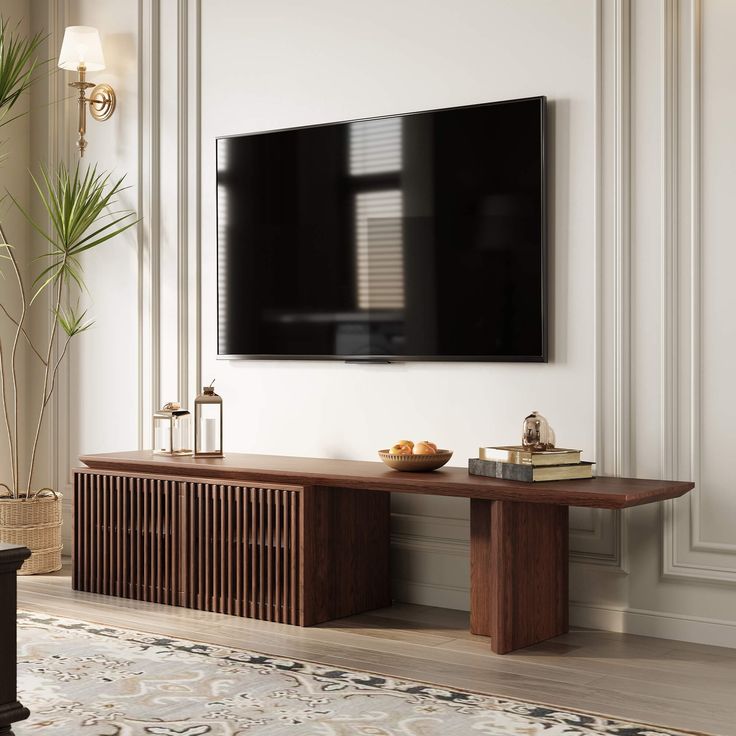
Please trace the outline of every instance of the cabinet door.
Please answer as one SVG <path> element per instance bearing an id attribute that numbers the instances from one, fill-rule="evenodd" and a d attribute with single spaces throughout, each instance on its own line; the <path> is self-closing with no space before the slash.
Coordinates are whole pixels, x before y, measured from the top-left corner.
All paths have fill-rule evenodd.
<path id="1" fill-rule="evenodd" d="M 302 488 L 296 487 L 266 488 L 208 482 L 185 481 L 180 484 L 180 540 L 182 561 L 179 604 L 187 607 L 291 624 L 299 623 L 300 596 L 299 575 L 299 523 Z"/>
<path id="2" fill-rule="evenodd" d="M 177 603 L 180 560 L 179 557 L 179 482 L 175 480 L 80 472 L 75 475 L 74 546 L 73 585 L 75 589 L 161 603 Z"/>

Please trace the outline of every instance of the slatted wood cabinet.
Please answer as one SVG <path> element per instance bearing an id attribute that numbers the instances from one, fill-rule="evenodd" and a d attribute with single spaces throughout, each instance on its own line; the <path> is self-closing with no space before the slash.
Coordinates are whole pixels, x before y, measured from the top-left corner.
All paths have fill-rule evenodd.
<path id="1" fill-rule="evenodd" d="M 74 544 L 73 587 L 79 590 L 305 626 L 390 604 L 389 581 L 389 496 L 327 487 L 225 482 L 216 480 L 104 472 L 82 469 L 75 471 Z"/>

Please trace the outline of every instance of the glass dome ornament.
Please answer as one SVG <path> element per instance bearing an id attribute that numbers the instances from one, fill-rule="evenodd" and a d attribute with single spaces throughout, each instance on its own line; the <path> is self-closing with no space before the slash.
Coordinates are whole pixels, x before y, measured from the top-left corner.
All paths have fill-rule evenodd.
<path id="1" fill-rule="evenodd" d="M 555 445 L 555 435 L 546 418 L 536 411 L 534 411 L 524 419 L 522 435 L 522 446 L 533 451 L 541 451 L 553 449 Z"/>

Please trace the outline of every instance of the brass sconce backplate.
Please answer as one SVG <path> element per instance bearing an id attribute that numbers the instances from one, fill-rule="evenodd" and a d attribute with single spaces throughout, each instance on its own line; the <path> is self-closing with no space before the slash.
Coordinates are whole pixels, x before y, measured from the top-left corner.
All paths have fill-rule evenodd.
<path id="1" fill-rule="evenodd" d="M 98 121 L 104 121 L 110 118 L 115 110 L 116 104 L 116 98 L 114 90 L 109 84 L 103 83 L 96 85 L 91 91 L 88 98 L 89 107 L 89 111 L 92 117 Z"/>

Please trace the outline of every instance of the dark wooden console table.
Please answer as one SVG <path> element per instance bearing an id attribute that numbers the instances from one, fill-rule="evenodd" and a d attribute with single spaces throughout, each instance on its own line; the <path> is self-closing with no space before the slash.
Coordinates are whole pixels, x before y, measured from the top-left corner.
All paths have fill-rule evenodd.
<path id="1" fill-rule="evenodd" d="M 236 454 L 217 459 L 169 458 L 143 451 L 83 456 L 85 467 L 75 471 L 74 588 L 307 626 L 389 604 L 389 492 L 469 497 L 471 504 L 471 632 L 491 637 L 492 651 L 503 654 L 561 634 L 568 630 L 568 507 L 573 506 L 619 509 L 679 497 L 694 487 L 693 483 L 604 477 L 594 479 L 527 484 L 468 475 L 464 468 L 446 468 L 429 473 L 402 473 L 373 462 Z"/>
<path id="2" fill-rule="evenodd" d="M 17 674 L 16 587 L 16 572 L 31 553 L 29 549 L 22 546 L 0 543 L 0 734 L 12 734 L 11 724 L 28 718 L 30 712 L 17 700 L 16 684 Z"/>

